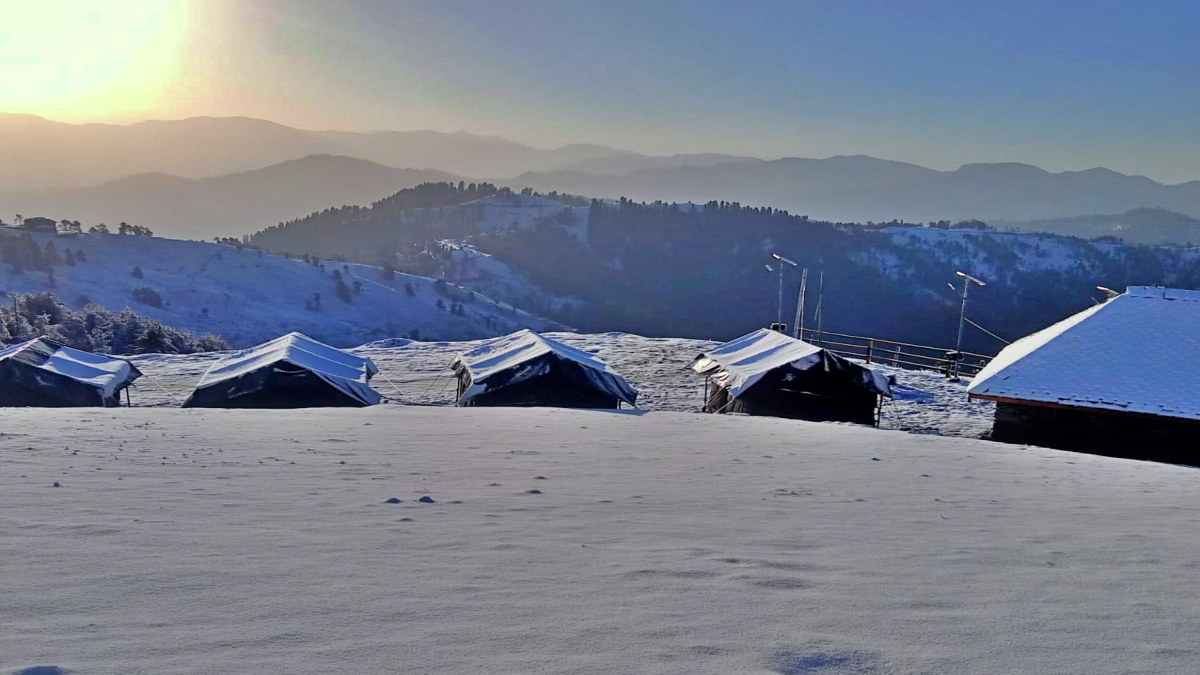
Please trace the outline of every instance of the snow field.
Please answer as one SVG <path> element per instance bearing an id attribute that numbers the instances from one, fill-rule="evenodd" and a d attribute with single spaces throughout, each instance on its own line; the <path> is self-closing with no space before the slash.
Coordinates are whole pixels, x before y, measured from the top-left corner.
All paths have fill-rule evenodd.
<path id="1" fill-rule="evenodd" d="M 387 406 L 355 410 L 243 411 L 140 409 L 0 409 L 0 618 L 0 674 L 50 664 L 74 674 L 419 673 L 763 673 L 799 674 L 1186 673 L 1200 670 L 1193 629 L 1200 617 L 1200 508 L 1194 500 L 1200 474 L 1192 469 L 989 443 L 775 419 L 663 413 Z"/>

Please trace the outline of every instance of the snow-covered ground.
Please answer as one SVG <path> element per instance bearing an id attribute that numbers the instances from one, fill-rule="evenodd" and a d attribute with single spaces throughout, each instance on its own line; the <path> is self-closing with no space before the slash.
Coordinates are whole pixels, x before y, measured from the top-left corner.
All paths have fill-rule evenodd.
<path id="1" fill-rule="evenodd" d="M 295 330 L 340 347 L 416 332 L 427 339 L 479 339 L 527 327 L 542 331 L 559 325 L 477 295 L 462 304 L 462 314 L 451 314 L 452 299 L 437 293 L 432 279 L 398 273 L 386 281 L 376 267 L 327 261 L 320 267 L 253 250 L 218 244 L 138 236 L 86 235 L 70 236 L 34 235 L 41 247 L 52 241 L 59 256 L 84 253 L 87 261 L 55 267 L 53 285 L 45 272 L 27 271 L 17 275 L 6 265 L 0 266 L 0 290 L 14 292 L 52 291 L 74 309 L 89 300 L 116 312 L 128 306 L 163 323 L 199 333 L 215 332 L 239 347 L 247 347 Z M 346 303 L 335 296 L 334 270 L 341 272 L 347 287 L 359 281 L 363 290 Z M 133 301 L 132 290 L 141 287 L 151 288 L 161 296 L 164 305 L 160 309 Z M 312 305 L 315 293 L 320 295 L 319 309 Z M 413 287 L 413 296 L 406 293 L 406 285 Z M 133 276 L 137 267 L 142 277 Z"/>
<path id="2" fill-rule="evenodd" d="M 549 333 L 549 337 L 600 357 L 639 390 L 638 407 L 644 410 L 696 412 L 702 407 L 705 380 L 688 367 L 696 356 L 719 343 L 698 340 L 644 337 L 622 333 L 591 334 Z M 965 390 L 970 381 L 951 382 L 937 372 L 905 370 L 873 363 L 871 367 L 896 378 L 895 399 L 885 402 L 881 426 L 886 429 L 975 438 L 984 436 L 991 428 L 994 404 L 981 401 L 967 402 Z M 365 345 L 349 351 L 372 358 L 381 371 L 371 384 L 394 403 L 451 404 L 455 395 L 454 380 L 448 366 L 455 355 L 479 345 L 480 341 L 456 342 L 417 342 L 395 339 Z M 207 368 L 224 354 L 213 353 L 189 355 L 144 355 L 130 358 L 146 376 L 136 384 L 131 396 L 134 406 L 173 406 L 186 398 Z"/>
<path id="3" fill-rule="evenodd" d="M 386 405 L 359 410 L 241 411 L 158 409 L 0 409 L 0 674 L 205 675 L 369 673 L 732 673 L 798 675 L 992 675 L 996 673 L 1177 674 L 1199 672 L 1200 574 L 1200 473 L 1193 469 L 985 442 L 777 419 L 661 412 L 445 408 Z"/>

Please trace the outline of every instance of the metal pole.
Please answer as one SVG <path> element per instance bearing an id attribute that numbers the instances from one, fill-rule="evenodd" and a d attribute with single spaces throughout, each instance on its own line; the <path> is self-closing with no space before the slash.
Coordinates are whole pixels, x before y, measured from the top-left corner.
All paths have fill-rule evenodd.
<path id="1" fill-rule="evenodd" d="M 963 334 L 965 319 L 965 308 L 967 301 L 970 283 L 968 279 L 963 279 L 963 286 L 962 299 L 960 311 L 960 320 L 956 344 L 955 357 L 953 365 L 953 379 L 957 380 L 959 375 L 959 365 L 961 361 L 961 343 Z"/>
<path id="2" fill-rule="evenodd" d="M 822 313 L 823 297 L 823 270 L 820 271 L 819 279 L 818 301 L 816 311 L 818 342 L 823 341 L 823 332 L 822 327 L 823 317 Z"/>
<path id="3" fill-rule="evenodd" d="M 783 290 L 784 272 L 785 264 L 781 261 L 778 262 L 779 272 L 778 294 L 777 313 L 777 324 L 782 324 L 782 312 Z"/>
<path id="4" fill-rule="evenodd" d="M 803 339 L 804 308 L 805 302 L 807 275 L 808 271 L 806 267 L 802 271 L 802 275 L 795 319 L 794 334 L 797 339 Z"/>

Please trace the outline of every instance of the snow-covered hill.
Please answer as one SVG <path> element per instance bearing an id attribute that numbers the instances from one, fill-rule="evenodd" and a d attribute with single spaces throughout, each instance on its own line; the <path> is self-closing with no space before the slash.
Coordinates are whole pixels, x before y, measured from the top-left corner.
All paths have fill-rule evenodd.
<path id="1" fill-rule="evenodd" d="M 61 258 L 69 249 L 77 264 L 56 266 L 52 281 L 46 272 L 27 271 L 16 275 L 10 266 L 0 264 L 0 290 L 11 292 L 52 291 L 74 308 L 91 301 L 117 311 L 129 305 L 141 314 L 196 333 L 213 332 L 223 336 L 236 346 L 247 346 L 296 330 L 340 347 L 407 335 L 431 339 L 474 339 L 502 334 L 524 327 L 542 330 L 561 326 L 452 286 L 442 286 L 427 278 L 398 273 L 386 280 L 378 267 L 330 262 L 315 265 L 235 246 L 135 236 L 85 234 L 72 236 L 35 235 L 41 247 L 52 241 Z M 161 308 L 133 300 L 135 288 L 150 288 L 162 298 Z M 351 292 L 347 303 L 336 296 L 335 270 Z M 14 235 L 14 230 L 0 230 L 0 234 Z M 361 292 L 354 292 L 354 284 L 361 284 Z"/>
<path id="2" fill-rule="evenodd" d="M 245 411 L 149 409 L 0 410 L 0 617 L 0 674 L 205 675 L 370 673 L 878 675 L 993 675 L 997 673 L 1176 674 L 1200 672 L 1200 653 L 1195 646 L 1200 548 L 1196 469 L 976 441 L 775 419 L 659 412 L 431 408 L 388 405 L 361 410 Z"/>

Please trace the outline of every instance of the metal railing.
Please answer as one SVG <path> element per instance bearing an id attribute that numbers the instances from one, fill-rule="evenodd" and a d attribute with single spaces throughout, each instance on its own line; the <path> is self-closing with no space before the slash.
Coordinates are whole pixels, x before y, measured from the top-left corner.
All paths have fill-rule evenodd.
<path id="1" fill-rule="evenodd" d="M 985 367 L 993 357 L 969 352 L 962 352 L 955 358 L 955 350 L 894 341 L 804 328 L 801 339 L 841 356 L 863 360 L 867 363 L 877 363 L 911 369 L 933 370 L 952 376 L 958 374 L 972 377 Z"/>

